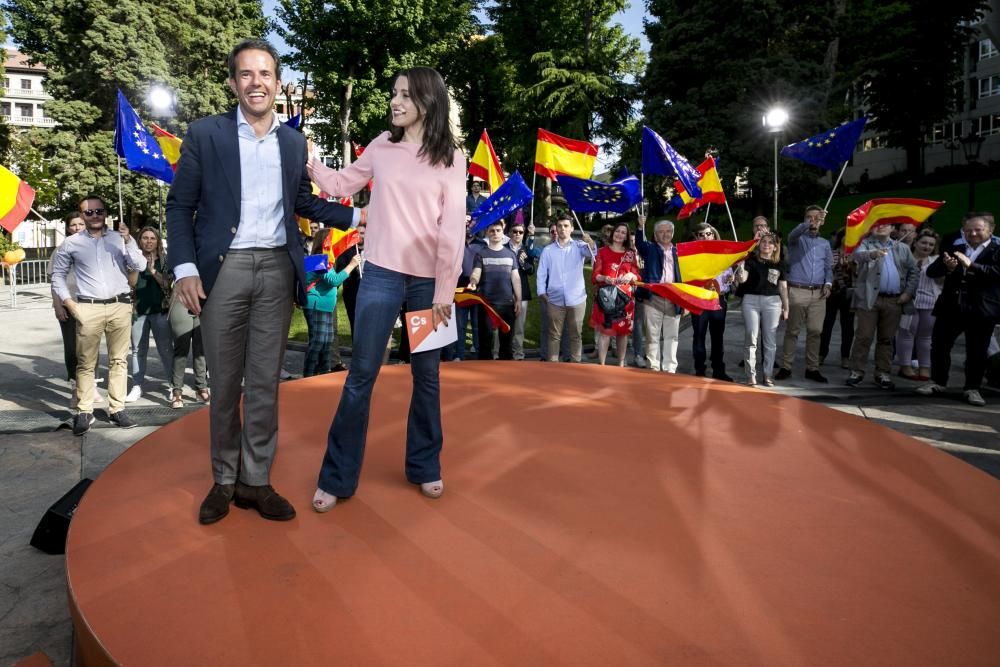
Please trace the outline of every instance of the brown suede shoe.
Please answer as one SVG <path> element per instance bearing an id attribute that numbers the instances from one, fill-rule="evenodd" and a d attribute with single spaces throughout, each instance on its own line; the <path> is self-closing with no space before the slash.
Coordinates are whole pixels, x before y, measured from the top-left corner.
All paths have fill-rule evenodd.
<path id="1" fill-rule="evenodd" d="M 250 486 L 238 481 L 235 488 L 235 505 L 242 509 L 256 509 L 263 518 L 278 521 L 286 521 L 292 519 L 297 515 L 292 505 L 269 485 L 257 486 Z"/>
<path id="2" fill-rule="evenodd" d="M 214 523 L 225 517 L 229 511 L 229 505 L 234 496 L 235 484 L 221 484 L 215 483 L 200 507 L 199 514 L 199 523 L 205 525 Z"/>

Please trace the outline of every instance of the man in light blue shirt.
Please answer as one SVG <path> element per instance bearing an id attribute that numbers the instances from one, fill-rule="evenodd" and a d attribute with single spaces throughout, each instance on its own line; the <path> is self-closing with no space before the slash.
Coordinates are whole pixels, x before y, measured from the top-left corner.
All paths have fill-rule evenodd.
<path id="1" fill-rule="evenodd" d="M 824 383 L 829 382 L 819 371 L 820 360 L 819 355 L 823 323 L 826 312 L 826 300 L 832 291 L 832 278 L 833 256 L 829 241 L 820 236 L 820 230 L 825 221 L 826 211 L 819 206 L 811 205 L 805 210 L 805 221 L 797 226 L 788 237 L 789 269 L 788 273 L 789 313 L 783 345 L 781 367 L 773 378 L 780 381 L 790 377 L 799 333 L 804 323 L 807 331 L 805 350 L 806 364 L 805 378 Z"/>
<path id="2" fill-rule="evenodd" d="M 574 241 L 571 237 L 573 226 L 572 219 L 564 215 L 556 221 L 556 241 L 544 247 L 537 271 L 537 293 L 547 313 L 548 325 L 547 338 L 548 361 L 558 362 L 559 343 L 564 327 L 568 328 L 571 361 L 578 363 L 582 361 L 582 329 L 586 306 L 586 292 L 583 269 L 585 260 L 593 258 L 597 245 L 588 234 L 583 233 L 583 241 Z"/>

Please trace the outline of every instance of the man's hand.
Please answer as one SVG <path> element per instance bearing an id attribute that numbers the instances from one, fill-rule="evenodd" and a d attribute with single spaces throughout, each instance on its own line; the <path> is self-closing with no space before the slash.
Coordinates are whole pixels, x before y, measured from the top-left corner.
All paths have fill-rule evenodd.
<path id="1" fill-rule="evenodd" d="M 954 252 L 952 254 L 958 264 L 962 265 L 966 269 L 970 267 L 972 262 L 971 259 L 961 252 Z"/>
<path id="2" fill-rule="evenodd" d="M 959 265 L 959 261 L 956 256 L 962 253 L 955 253 L 945 252 L 943 255 L 943 262 L 946 268 L 949 272 L 953 271 Z"/>
<path id="3" fill-rule="evenodd" d="M 904 292 L 899 297 L 897 300 L 897 305 L 904 305 L 908 303 L 912 300 L 912 295 L 908 293 Z"/>
<path id="4" fill-rule="evenodd" d="M 124 243 L 127 244 L 130 242 L 131 238 L 128 226 L 123 222 L 119 226 L 118 230 L 123 239 Z"/>
<path id="5" fill-rule="evenodd" d="M 200 315 L 202 309 L 200 301 L 207 298 L 200 277 L 195 276 L 191 276 L 177 280 L 174 286 L 174 290 L 181 302 L 190 312 L 196 316 Z"/>
<path id="6" fill-rule="evenodd" d="M 529 237 L 533 237 L 535 233 L 536 229 L 535 225 L 534 224 L 529 222 L 529 223 L 526 229 L 527 234 Z"/>
<path id="7" fill-rule="evenodd" d="M 873 261 L 879 259 L 883 257 L 888 253 L 888 249 L 884 248 L 873 250 L 869 252 L 869 259 Z"/>
<path id="8" fill-rule="evenodd" d="M 62 301 L 62 306 L 65 312 L 75 319 L 78 319 L 77 314 L 77 309 L 78 305 L 76 303 L 73 299 L 66 299 Z M 57 309 L 57 318 L 59 317 Z M 62 320 L 64 318 L 58 318 Z"/>
<path id="9" fill-rule="evenodd" d="M 440 323 L 446 326 L 451 317 L 452 311 L 452 303 L 434 303 L 432 306 L 432 326 L 435 331 Z"/>
<path id="10" fill-rule="evenodd" d="M 785 305 L 782 310 L 782 319 L 786 321 L 788 320 L 789 316 L 789 308 Z"/>
<path id="11" fill-rule="evenodd" d="M 832 291 L 832 286 L 827 284 L 821 288 L 821 298 L 828 298 Z"/>
<path id="12" fill-rule="evenodd" d="M 515 317 L 519 315 L 521 311 L 522 303 L 521 305 L 521 300 L 516 298 L 514 302 L 514 313 Z"/>
<path id="13" fill-rule="evenodd" d="M 582 236 L 583 241 L 593 248 L 597 245 L 592 238 L 588 233 L 584 232 L 583 231 Z"/>
<path id="14" fill-rule="evenodd" d="M 63 304 L 55 301 L 53 305 L 56 317 L 59 321 L 64 322 L 68 320 L 70 316 Z"/>

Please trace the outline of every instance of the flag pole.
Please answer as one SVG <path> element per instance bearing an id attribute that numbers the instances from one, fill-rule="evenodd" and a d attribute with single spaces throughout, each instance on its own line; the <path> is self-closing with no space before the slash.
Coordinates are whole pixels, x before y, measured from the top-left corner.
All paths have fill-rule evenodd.
<path id="1" fill-rule="evenodd" d="M 121 174 L 121 157 L 118 155 L 117 162 L 117 177 L 119 208 L 119 221 L 118 226 L 120 227 L 124 221 L 124 210 L 122 197 Z"/>
<path id="2" fill-rule="evenodd" d="M 703 221 L 703 223 L 707 224 L 708 222 L 711 205 L 710 201 L 706 206 L 706 212 L 705 217 Z"/>
<path id="3" fill-rule="evenodd" d="M 32 207 L 29 207 L 30 212 L 34 213 L 38 218 L 47 223 L 50 222 L 47 218 L 42 215 L 36 210 Z"/>
<path id="4" fill-rule="evenodd" d="M 537 172 L 533 171 L 532 188 L 532 194 L 529 224 L 533 226 L 534 211 L 535 191 Z"/>
<path id="5" fill-rule="evenodd" d="M 735 241 L 738 241 L 736 230 L 733 218 L 728 202 L 728 198 L 725 198 L 725 204 L 726 208 Z"/>
<path id="6" fill-rule="evenodd" d="M 574 219 L 576 222 L 578 227 L 582 234 L 586 233 L 582 226 L 582 225 L 574 210 L 570 209 Z M 588 249 L 592 257 L 592 261 L 597 259 L 594 251 L 590 244 L 587 244 Z"/>
<path id="7" fill-rule="evenodd" d="M 845 172 L 848 161 L 845 161 L 835 182 L 825 206 L 824 205 L 824 210 L 828 210 L 834 196 L 834 194 Z"/>

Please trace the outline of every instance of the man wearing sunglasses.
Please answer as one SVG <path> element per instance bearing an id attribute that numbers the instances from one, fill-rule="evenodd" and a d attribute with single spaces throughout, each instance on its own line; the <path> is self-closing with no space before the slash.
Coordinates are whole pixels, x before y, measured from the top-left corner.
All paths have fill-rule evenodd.
<path id="1" fill-rule="evenodd" d="M 106 205 L 100 197 L 91 195 L 81 200 L 79 206 L 85 225 L 84 230 L 66 239 L 53 260 L 53 288 L 77 324 L 77 377 L 78 403 L 72 433 L 79 436 L 87 432 L 94 420 L 93 411 L 96 369 L 102 335 L 106 340 L 109 362 L 108 404 L 110 421 L 123 429 L 138 426 L 123 409 L 127 386 L 127 358 L 131 336 L 132 310 L 128 272 L 145 270 L 147 262 L 142 252 L 130 236 L 127 226 L 122 225 L 117 233 L 109 233 L 106 224 Z M 66 285 L 66 276 L 71 269 L 75 273 L 78 294 L 71 295 Z"/>

